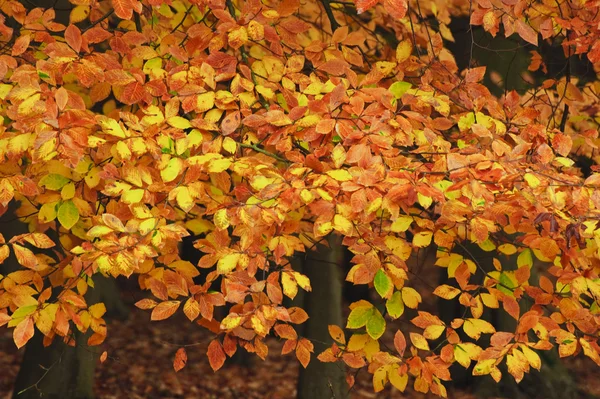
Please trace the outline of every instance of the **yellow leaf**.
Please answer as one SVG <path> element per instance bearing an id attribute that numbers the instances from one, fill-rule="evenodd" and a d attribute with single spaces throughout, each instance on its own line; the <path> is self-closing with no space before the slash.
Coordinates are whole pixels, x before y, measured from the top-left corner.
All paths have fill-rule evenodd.
<path id="1" fill-rule="evenodd" d="M 314 115 L 309 115 L 302 118 L 296 121 L 295 125 L 299 127 L 305 127 L 303 128 L 314 126 L 318 124 L 318 122 L 323 118 L 319 115 L 318 115 L 312 114 Z"/>
<path id="2" fill-rule="evenodd" d="M 530 173 L 526 173 L 524 176 L 525 181 L 526 181 L 531 188 L 535 188 L 539 186 L 541 183 L 539 179 L 534 175 Z"/>
<path id="3" fill-rule="evenodd" d="M 446 327 L 443 325 L 431 325 L 427 327 L 426 327 L 423 333 L 423 335 L 426 339 L 433 340 L 439 338 L 441 334 L 445 331 Z"/>
<path id="4" fill-rule="evenodd" d="M 72 9 L 70 13 L 70 20 L 71 24 L 75 24 L 84 20 L 89 16 L 90 12 L 90 6 L 88 5 L 78 5 Z"/>
<path id="5" fill-rule="evenodd" d="M 353 179 L 352 175 L 346 170 L 331 170 L 326 172 L 327 175 L 338 181 L 349 181 Z"/>
<path id="6" fill-rule="evenodd" d="M 413 49 L 412 44 L 410 40 L 402 40 L 398 45 L 396 51 L 396 59 L 398 63 L 401 63 L 405 61 L 411 56 L 412 50 Z"/>
<path id="7" fill-rule="evenodd" d="M 281 80 L 284 74 L 285 67 L 282 61 L 278 57 L 270 56 L 264 56 L 262 60 L 265 69 L 267 74 L 266 76 L 269 81 L 277 83 Z"/>
<path id="8" fill-rule="evenodd" d="M 144 189 L 129 189 L 131 190 L 124 191 L 122 195 L 121 196 L 122 201 L 127 204 L 131 204 L 138 203 L 142 200 L 144 193 Z"/>
<path id="9" fill-rule="evenodd" d="M 447 300 L 449 300 L 457 296 L 461 291 L 457 288 L 448 285 L 444 285 L 437 286 L 433 293 L 433 294 Z"/>
<path id="10" fill-rule="evenodd" d="M 231 166 L 232 162 L 233 161 L 229 158 L 224 158 L 220 159 L 216 159 L 212 160 L 208 163 L 208 171 L 212 173 L 218 173 L 222 172 L 226 170 Z"/>
<path id="11" fill-rule="evenodd" d="M 402 289 L 402 300 L 406 306 L 412 309 L 417 309 L 418 305 L 422 300 L 421 295 L 414 289 L 410 287 L 405 287 L 403 288 Z"/>
<path id="12" fill-rule="evenodd" d="M 104 304 L 105 303 L 98 303 L 89 307 L 89 311 L 93 318 L 101 318 L 106 312 L 106 308 Z"/>
<path id="13" fill-rule="evenodd" d="M 237 327 L 241 324 L 242 318 L 242 317 L 235 313 L 232 313 L 227 316 L 221 321 L 220 329 L 223 330 L 231 330 Z"/>
<path id="14" fill-rule="evenodd" d="M 392 232 L 405 232 L 409 228 L 413 221 L 413 217 L 409 216 L 399 216 L 392 224 L 390 228 Z"/>
<path id="15" fill-rule="evenodd" d="M 392 385 L 397 389 L 403 393 L 407 385 L 408 379 L 408 374 L 400 374 L 398 365 L 395 364 L 390 367 L 388 374 L 388 377 Z"/>
<path id="16" fill-rule="evenodd" d="M 390 236 L 386 236 L 385 241 L 386 246 L 391 250 L 393 254 L 397 256 L 401 259 L 405 261 L 409 258 L 412 252 L 412 248 L 404 239 L 396 237 Z"/>
<path id="17" fill-rule="evenodd" d="M 288 273 L 283 272 L 281 278 L 282 276 L 282 283 L 283 291 L 285 295 L 292 299 L 294 299 L 297 294 L 298 290 L 297 282 L 291 277 L 289 273 Z"/>
<path id="18" fill-rule="evenodd" d="M 207 92 L 198 95 L 197 98 L 196 111 L 199 112 L 204 112 L 209 110 L 214 107 L 215 96 L 215 92 Z"/>
<path id="19" fill-rule="evenodd" d="M 497 247 L 498 251 L 506 255 L 512 255 L 516 253 L 517 251 L 516 247 L 512 244 L 506 243 L 508 244 L 503 244 Z"/>
<path id="20" fill-rule="evenodd" d="M 38 214 L 38 220 L 42 223 L 47 223 L 52 221 L 56 219 L 57 215 L 57 202 L 51 202 L 42 205 Z"/>
<path id="21" fill-rule="evenodd" d="M 60 223 L 65 229 L 69 230 L 78 222 L 79 218 L 79 212 L 77 208 L 74 203 L 70 200 L 69 200 L 62 203 L 58 209 L 57 216 Z"/>
<path id="22" fill-rule="evenodd" d="M 463 329 L 466 334 L 470 337 L 477 340 L 481 335 L 481 333 L 493 333 L 496 331 L 492 324 L 484 320 L 480 319 L 466 319 L 463 325 Z"/>
<path id="23" fill-rule="evenodd" d="M 101 116 L 99 122 L 99 123 L 102 128 L 104 133 L 112 135 L 121 138 L 126 138 L 127 136 L 125 132 L 118 122 L 112 118 Z"/>
<path id="24" fill-rule="evenodd" d="M 13 86 L 8 84 L 0 84 L 0 100 L 4 100 L 7 96 L 10 91 L 12 90 Z"/>
<path id="25" fill-rule="evenodd" d="M 236 152 L 237 148 L 237 144 L 232 138 L 228 137 L 226 137 L 223 141 L 222 147 L 228 152 L 231 154 L 233 154 Z"/>
<path id="26" fill-rule="evenodd" d="M 536 368 L 534 369 L 540 370 L 541 366 L 541 360 L 538 354 L 534 351 L 524 344 L 521 344 L 520 347 L 526 358 L 531 367 Z"/>
<path id="27" fill-rule="evenodd" d="M 180 129 L 187 129 L 192 127 L 190 121 L 180 116 L 174 116 L 167 119 L 167 123 L 171 126 Z"/>
<path id="28" fill-rule="evenodd" d="M 385 76 L 389 74 L 393 71 L 397 64 L 394 62 L 382 61 L 378 61 L 380 62 L 376 62 L 376 67 L 379 71 L 381 73 Z"/>
<path id="29" fill-rule="evenodd" d="M 417 247 L 426 247 L 430 245 L 432 239 L 433 233 L 430 231 L 424 231 L 417 233 L 413 238 L 413 245 Z"/>
<path id="30" fill-rule="evenodd" d="M 308 277 L 297 272 L 292 272 L 293 275 L 296 281 L 300 287 L 306 291 L 311 291 L 311 287 L 309 278 Z"/>
<path id="31" fill-rule="evenodd" d="M 338 231 L 345 235 L 351 235 L 353 231 L 354 227 L 352 223 L 346 218 L 342 215 L 336 214 L 333 219 L 333 228 Z"/>
<path id="32" fill-rule="evenodd" d="M 388 380 L 388 370 L 389 366 L 382 366 L 377 369 L 373 375 L 373 387 L 375 392 L 379 392 L 383 390 Z"/>
<path id="33" fill-rule="evenodd" d="M 306 189 L 304 189 L 300 192 L 300 196 L 303 202 L 306 204 L 311 203 L 314 198 L 312 192 Z"/>
<path id="34" fill-rule="evenodd" d="M 267 328 L 264 325 L 260 319 L 255 313 L 251 318 L 251 323 L 254 330 L 257 334 L 261 336 L 265 336 L 268 332 Z"/>
<path id="35" fill-rule="evenodd" d="M 420 334 L 411 332 L 410 335 L 410 339 L 414 347 L 425 351 L 429 351 L 429 345 L 426 339 Z"/>
<path id="36" fill-rule="evenodd" d="M 167 164 L 167 165 L 161 172 L 161 176 L 164 182 L 170 182 L 176 179 L 178 175 L 183 171 L 184 161 L 180 158 L 171 158 Z"/>
<path id="37" fill-rule="evenodd" d="M 217 270 L 219 274 L 224 274 L 228 273 L 232 271 L 236 268 L 238 262 L 242 254 L 236 253 L 231 253 L 221 257 L 217 263 Z"/>
<path id="38" fill-rule="evenodd" d="M 178 204 L 185 212 L 189 212 L 193 207 L 195 205 L 194 200 L 191 195 L 189 190 L 188 187 L 180 187 L 177 193 L 176 200 Z"/>
<path id="39" fill-rule="evenodd" d="M 227 229 L 231 223 L 227 214 L 227 209 L 223 208 L 215 212 L 214 217 L 214 223 L 217 228 L 222 230 L 223 229 Z"/>

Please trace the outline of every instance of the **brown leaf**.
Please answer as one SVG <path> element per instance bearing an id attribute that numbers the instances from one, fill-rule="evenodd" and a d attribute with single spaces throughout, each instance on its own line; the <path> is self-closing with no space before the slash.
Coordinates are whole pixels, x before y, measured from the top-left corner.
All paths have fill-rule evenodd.
<path id="1" fill-rule="evenodd" d="M 394 340 L 394 345 L 400 356 L 402 357 L 406 348 L 407 345 L 406 340 L 403 334 L 400 330 L 398 330 L 395 335 Z"/>
<path id="2" fill-rule="evenodd" d="M 399 20 L 405 17 L 407 12 L 408 8 L 407 0 L 383 0 L 385 10 L 395 19 Z"/>
<path id="3" fill-rule="evenodd" d="M 64 36 L 67 43 L 72 48 L 77 52 L 79 52 L 81 48 L 82 42 L 82 35 L 80 30 L 77 26 L 73 25 L 69 25 L 65 31 Z"/>
<path id="4" fill-rule="evenodd" d="M 298 341 L 296 348 L 296 355 L 298 359 L 304 368 L 306 368 L 310 361 L 311 354 L 314 350 L 313 344 L 308 339 L 303 338 Z"/>
<path id="5" fill-rule="evenodd" d="M 15 328 L 13 332 L 13 338 L 16 345 L 19 348 L 23 347 L 34 335 L 34 324 L 32 316 L 28 316 L 18 324 Z"/>
<path id="6" fill-rule="evenodd" d="M 153 310 L 151 316 L 151 320 L 155 321 L 167 319 L 174 314 L 180 305 L 180 301 L 166 301 L 157 305 Z"/>
<path id="7" fill-rule="evenodd" d="M 536 46 L 538 45 L 538 35 L 536 31 L 528 24 L 521 20 L 516 20 L 515 27 L 516 31 L 521 38 L 526 41 Z"/>
<path id="8" fill-rule="evenodd" d="M 211 368 L 215 371 L 219 370 L 223 365 L 226 359 L 226 356 L 221 345 L 217 340 L 214 340 L 209 344 L 207 353 L 209 361 Z"/>
<path id="9" fill-rule="evenodd" d="M 179 348 L 176 353 L 175 356 L 173 364 L 174 370 L 177 372 L 184 368 L 187 362 L 187 354 L 185 348 Z"/>
<path id="10" fill-rule="evenodd" d="M 31 37 L 28 35 L 23 35 L 18 37 L 15 41 L 14 45 L 12 46 L 12 50 L 11 55 L 13 56 L 17 56 L 23 54 L 27 49 L 30 43 Z"/>

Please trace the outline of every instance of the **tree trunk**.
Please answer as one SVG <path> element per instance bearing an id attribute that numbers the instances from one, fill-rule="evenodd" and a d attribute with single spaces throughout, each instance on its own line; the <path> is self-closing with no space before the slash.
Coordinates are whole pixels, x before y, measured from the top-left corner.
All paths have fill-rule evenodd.
<path id="1" fill-rule="evenodd" d="M 43 335 L 38 331 L 26 346 L 25 353 L 13 392 L 13 399 L 87 399 L 94 398 L 93 390 L 95 369 L 100 352 L 98 347 L 91 347 L 87 346 L 87 340 L 91 334 L 91 329 L 85 334 L 74 331 L 75 346 L 70 346 L 64 343 L 60 337 L 56 337 L 51 345 L 47 347 L 43 347 Z M 107 308 L 107 316 L 122 319 L 127 316 L 127 309 L 121 301 L 114 280 L 96 274 L 94 278 L 95 288 L 90 288 L 86 296 L 89 305 L 100 302 L 104 302 Z"/>
<path id="2" fill-rule="evenodd" d="M 309 254 L 310 259 L 303 264 L 303 273 L 309 277 L 312 285 L 312 291 L 305 294 L 304 308 L 310 317 L 304 326 L 304 336 L 313 342 L 315 351 L 307 368 L 300 368 L 297 399 L 338 399 L 348 397 L 348 389 L 345 378 L 344 367 L 337 363 L 322 363 L 315 357 L 333 343 L 327 329 L 329 324 L 343 325 L 342 308 L 342 288 L 341 263 L 343 259 L 343 248 L 339 237 L 334 237 L 329 240 L 331 248 L 320 247 L 317 253 Z"/>

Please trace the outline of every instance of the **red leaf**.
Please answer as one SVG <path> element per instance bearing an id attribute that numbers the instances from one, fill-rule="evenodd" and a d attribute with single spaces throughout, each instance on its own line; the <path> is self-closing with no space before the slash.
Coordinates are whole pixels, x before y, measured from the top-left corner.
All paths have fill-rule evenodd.
<path id="1" fill-rule="evenodd" d="M 176 353 L 173 365 L 175 371 L 177 372 L 183 368 L 184 368 L 187 362 L 187 354 L 185 348 L 179 348 Z"/>
<path id="2" fill-rule="evenodd" d="M 133 14 L 133 6 L 131 0 L 112 0 L 114 12 L 119 18 L 128 20 L 132 18 Z"/>
<path id="3" fill-rule="evenodd" d="M 64 33 L 67 44 L 77 52 L 79 52 L 81 48 L 82 42 L 82 35 L 80 30 L 77 26 L 73 25 L 69 25 Z"/>
<path id="4" fill-rule="evenodd" d="M 403 356 L 405 350 L 407 345 L 406 340 L 402 332 L 398 330 L 395 335 L 394 340 L 394 345 L 400 356 Z"/>
<path id="5" fill-rule="evenodd" d="M 209 344 L 207 353 L 210 365 L 213 370 L 216 371 L 222 367 L 226 359 L 226 356 L 221 345 L 217 340 L 214 340 Z"/>
<path id="6" fill-rule="evenodd" d="M 516 31 L 522 39 L 532 44 L 537 46 L 538 42 L 538 35 L 536 31 L 532 27 L 521 20 L 517 20 L 515 25 Z"/>
<path id="7" fill-rule="evenodd" d="M 505 296 L 503 300 L 503 304 L 504 310 L 517 320 L 519 319 L 520 310 L 519 305 L 515 298 L 509 296 Z"/>
<path id="8" fill-rule="evenodd" d="M 304 368 L 306 368 L 310 361 L 311 354 L 314 350 L 314 346 L 311 342 L 304 338 L 303 338 L 298 341 L 296 348 L 296 355 L 298 359 Z"/>
<path id="9" fill-rule="evenodd" d="M 16 39 L 14 44 L 12 48 L 12 56 L 17 56 L 23 54 L 27 49 L 29 45 L 31 39 L 29 35 L 22 35 L 24 36 L 20 36 Z"/>
<path id="10" fill-rule="evenodd" d="M 408 9 L 407 0 L 384 0 L 384 8 L 392 17 L 396 19 L 400 19 L 404 18 Z"/>
<path id="11" fill-rule="evenodd" d="M 168 318 L 173 315 L 180 305 L 180 301 L 167 301 L 159 304 L 153 309 L 151 316 L 151 320 L 155 321 L 159 320 L 163 320 Z"/>
<path id="12" fill-rule="evenodd" d="M 135 104 L 141 101 L 147 93 L 143 85 L 138 82 L 132 82 L 125 87 L 122 94 L 121 101 L 129 105 Z"/>
<path id="13" fill-rule="evenodd" d="M 32 316 L 28 316 L 18 324 L 15 328 L 13 332 L 13 338 L 16 345 L 19 348 L 23 347 L 33 336 L 34 332 L 34 324 Z"/>
<path id="14" fill-rule="evenodd" d="M 35 256 L 32 251 L 24 247 L 17 244 L 13 244 L 13 249 L 18 262 L 23 266 L 27 268 L 36 270 L 38 264 L 38 260 Z"/>
<path id="15" fill-rule="evenodd" d="M 375 6 L 379 1 L 380 0 L 354 0 L 358 15 L 369 9 Z"/>

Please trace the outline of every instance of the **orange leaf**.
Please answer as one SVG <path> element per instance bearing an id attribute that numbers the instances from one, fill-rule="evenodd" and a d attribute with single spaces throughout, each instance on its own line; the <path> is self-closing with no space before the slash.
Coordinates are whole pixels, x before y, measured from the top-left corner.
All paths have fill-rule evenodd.
<path id="1" fill-rule="evenodd" d="M 405 338 L 402 332 L 398 330 L 395 335 L 394 340 L 394 346 L 395 348 L 398 352 L 401 357 L 403 356 L 404 352 L 406 349 L 407 343 Z"/>
<path id="2" fill-rule="evenodd" d="M 314 351 L 314 346 L 311 342 L 304 338 L 303 338 L 298 341 L 296 348 L 296 355 L 298 359 L 304 368 L 305 368 L 309 365 L 311 353 Z"/>
<path id="3" fill-rule="evenodd" d="M 207 353 L 210 365 L 213 370 L 216 371 L 222 367 L 226 359 L 226 355 L 221 345 L 217 340 L 214 340 L 209 344 Z"/>
<path id="4" fill-rule="evenodd" d="M 379 1 L 380 0 L 354 0 L 354 1 L 356 8 L 358 14 L 360 14 L 375 6 Z"/>
<path id="5" fill-rule="evenodd" d="M 34 335 L 34 324 L 32 316 L 28 316 L 18 324 L 15 328 L 13 332 L 13 338 L 16 345 L 19 348 L 23 347 Z"/>
<path id="6" fill-rule="evenodd" d="M 80 29 L 74 25 L 69 25 L 65 31 L 64 36 L 67 43 L 72 48 L 77 52 L 79 52 L 81 48 L 82 42 L 82 37 Z"/>
<path id="7" fill-rule="evenodd" d="M 384 7 L 387 12 L 395 19 L 401 19 L 405 17 L 407 12 L 408 8 L 407 0 L 384 0 Z"/>
<path id="8" fill-rule="evenodd" d="M 180 305 L 180 301 L 166 301 L 157 305 L 153 310 L 151 316 L 151 320 L 155 321 L 162 320 L 169 318 L 170 316 L 174 314 Z"/>
<path id="9" fill-rule="evenodd" d="M 516 20 L 515 27 L 516 31 L 522 39 L 534 45 L 538 46 L 538 33 L 528 24 L 521 20 Z"/>
<path id="10" fill-rule="evenodd" d="M 179 348 L 175 354 L 175 358 L 173 364 L 174 370 L 177 372 L 184 368 L 187 362 L 187 354 L 185 348 Z"/>
<path id="11" fill-rule="evenodd" d="M 12 53 L 11 51 L 12 56 L 17 56 L 23 54 L 27 49 L 30 43 L 31 36 L 27 35 L 23 35 L 18 37 L 15 41 L 14 45 L 12 47 Z"/>

